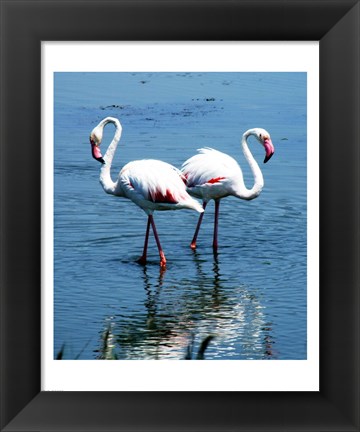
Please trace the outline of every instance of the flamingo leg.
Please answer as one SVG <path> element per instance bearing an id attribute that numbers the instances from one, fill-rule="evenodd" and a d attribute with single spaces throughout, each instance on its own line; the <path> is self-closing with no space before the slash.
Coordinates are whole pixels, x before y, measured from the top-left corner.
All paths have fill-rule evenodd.
<path id="1" fill-rule="evenodd" d="M 141 257 L 139 258 L 137 262 L 143 265 L 147 264 L 146 263 L 147 251 L 148 243 L 150 228 L 150 224 L 151 224 L 150 220 L 150 216 L 148 216 L 147 228 L 146 231 L 144 244 L 143 253 Z"/>
<path id="2" fill-rule="evenodd" d="M 160 241 L 157 232 L 154 220 L 152 215 L 149 215 L 149 219 L 153 230 L 154 235 L 157 245 L 160 257 L 160 267 L 165 268 L 166 266 L 166 259 L 160 243 Z"/>
<path id="3" fill-rule="evenodd" d="M 218 239 L 217 241 L 218 235 L 218 226 L 219 212 L 220 200 L 218 199 L 216 200 L 215 201 L 215 213 L 214 228 L 213 243 L 213 247 L 214 251 L 217 251 L 218 245 Z"/>
<path id="4" fill-rule="evenodd" d="M 196 248 L 196 244 L 197 238 L 200 228 L 204 214 L 204 212 L 200 214 L 197 225 L 192 241 L 190 245 L 191 249 L 195 250 Z M 203 208 L 205 212 L 205 209 L 207 204 L 208 203 L 204 201 L 203 204 Z"/>

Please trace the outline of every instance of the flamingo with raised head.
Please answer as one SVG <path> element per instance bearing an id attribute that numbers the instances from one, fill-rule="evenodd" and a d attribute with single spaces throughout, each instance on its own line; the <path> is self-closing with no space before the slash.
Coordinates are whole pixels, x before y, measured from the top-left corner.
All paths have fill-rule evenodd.
<path id="1" fill-rule="evenodd" d="M 215 214 L 213 240 L 213 249 L 217 252 L 218 244 L 218 225 L 220 201 L 223 198 L 231 195 L 244 200 L 251 200 L 259 196 L 264 185 L 264 181 L 262 173 L 257 163 L 249 149 L 247 141 L 250 136 L 254 136 L 263 146 L 266 152 L 264 163 L 268 161 L 274 153 L 274 147 L 271 140 L 270 135 L 267 131 L 261 128 L 248 129 L 243 135 L 242 140 L 242 149 L 245 157 L 250 166 L 254 179 L 254 184 L 251 189 L 247 189 L 244 182 L 242 171 L 237 161 L 230 156 L 226 154 L 208 147 L 199 149 L 197 154 L 186 160 L 182 166 L 181 171 L 185 176 L 187 184 L 187 190 L 190 195 L 202 199 L 204 211 L 211 198 L 215 201 Z M 195 250 L 198 235 L 202 221 L 204 213 L 201 212 L 197 225 L 190 247 Z"/>
<path id="2" fill-rule="evenodd" d="M 187 193 L 184 178 L 180 171 L 173 166 L 163 161 L 150 159 L 138 160 L 127 163 L 121 170 L 116 181 L 112 181 L 110 171 L 115 152 L 121 137 L 122 127 L 118 119 L 111 117 L 106 117 L 93 129 L 90 135 L 90 140 L 93 158 L 102 163 L 100 174 L 100 182 L 105 192 L 120 197 L 128 198 L 145 211 L 148 216 L 143 252 L 138 262 L 142 264 L 146 263 L 149 233 L 151 225 L 160 255 L 160 264 L 161 268 L 166 268 L 166 259 L 160 243 L 153 216 L 155 210 L 163 211 L 167 210 L 190 209 L 195 210 L 201 213 L 204 211 L 201 205 Z M 104 128 L 109 122 L 115 125 L 115 134 L 103 158 L 100 149 Z"/>

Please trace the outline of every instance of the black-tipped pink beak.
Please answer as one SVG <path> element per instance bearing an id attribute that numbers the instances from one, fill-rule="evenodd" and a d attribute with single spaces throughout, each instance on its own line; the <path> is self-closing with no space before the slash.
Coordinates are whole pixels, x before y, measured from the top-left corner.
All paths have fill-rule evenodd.
<path id="1" fill-rule="evenodd" d="M 105 164 L 105 162 L 102 156 L 99 146 L 97 146 L 93 140 L 90 140 L 92 151 L 92 155 L 94 159 L 95 159 L 103 164 Z"/>
<path id="2" fill-rule="evenodd" d="M 270 160 L 270 159 L 274 153 L 274 147 L 270 138 L 264 140 L 264 144 L 266 155 L 264 160 L 264 164 L 265 163 Z"/>

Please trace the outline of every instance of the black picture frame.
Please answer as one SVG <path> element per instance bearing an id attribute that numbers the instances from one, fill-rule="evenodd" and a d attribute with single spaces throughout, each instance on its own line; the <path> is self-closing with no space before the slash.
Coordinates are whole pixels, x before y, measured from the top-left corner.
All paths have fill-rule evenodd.
<path id="1" fill-rule="evenodd" d="M 82 0 L 64 1 L 21 1 L 1 0 L 1 308 L 1 431 L 118 430 L 125 431 L 261 431 L 295 430 L 328 431 L 359 431 L 359 180 L 359 101 L 360 9 L 358 0 L 230 1 L 226 0 L 174 1 L 136 0 L 132 1 Z M 41 392 L 40 385 L 41 374 L 40 341 L 41 234 L 41 41 L 70 41 L 89 40 L 228 40 L 315 40 L 320 42 L 320 352 L 320 392 Z"/>

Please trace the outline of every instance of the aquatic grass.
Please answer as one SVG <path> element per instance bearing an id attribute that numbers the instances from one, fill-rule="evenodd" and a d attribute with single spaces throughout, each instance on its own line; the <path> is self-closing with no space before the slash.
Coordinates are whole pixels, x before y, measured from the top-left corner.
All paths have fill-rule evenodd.
<path id="1" fill-rule="evenodd" d="M 97 357 L 98 360 L 116 360 L 119 358 L 118 357 L 115 351 L 114 336 L 111 331 L 111 326 L 109 323 L 109 325 L 102 335 L 102 344 L 101 348 Z"/>
<path id="2" fill-rule="evenodd" d="M 204 354 L 209 345 L 209 343 L 216 337 L 212 335 L 208 335 L 207 337 L 202 340 L 195 359 L 198 360 L 204 360 L 205 358 Z M 187 360 L 192 360 L 193 358 L 194 341 L 195 339 L 194 335 L 192 334 L 191 342 L 189 343 L 187 347 L 186 352 L 184 359 Z"/>
<path id="3" fill-rule="evenodd" d="M 63 343 L 61 347 L 56 356 L 56 360 L 64 360 L 65 358 L 65 343 Z M 80 359 L 81 356 L 90 343 L 92 338 L 90 338 L 80 351 L 74 358 L 76 360 Z"/>
<path id="4" fill-rule="evenodd" d="M 64 343 L 63 343 L 60 350 L 59 351 L 56 356 L 56 360 L 62 360 L 64 355 L 65 345 Z"/>

